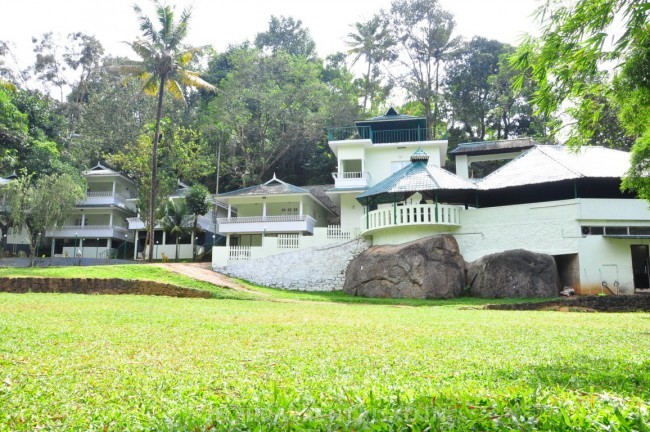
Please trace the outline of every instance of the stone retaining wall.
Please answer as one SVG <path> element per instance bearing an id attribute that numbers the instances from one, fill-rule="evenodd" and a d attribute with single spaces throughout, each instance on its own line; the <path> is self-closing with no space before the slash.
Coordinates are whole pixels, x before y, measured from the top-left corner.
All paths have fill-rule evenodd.
<path id="1" fill-rule="evenodd" d="M 370 245 L 364 240 L 356 239 L 345 243 L 300 250 L 296 251 L 248 261 L 232 261 L 225 268 L 215 267 L 215 270 L 233 277 L 237 277 L 261 285 L 292 290 L 311 291 L 329 291 L 342 290 L 345 280 L 345 272 L 350 261 Z"/>
<path id="2" fill-rule="evenodd" d="M 35 278 L 31 277 L 19 278 L 13 278 L 1 277 L 0 282 L 0 292 L 19 293 L 33 292 L 38 293 L 65 293 L 88 294 L 137 294 L 179 297 L 204 298 L 212 298 L 212 294 L 208 292 L 178 287 L 174 285 L 161 283 L 153 281 L 113 279 L 67 278 Z"/>
<path id="3" fill-rule="evenodd" d="M 650 295 L 622 295 L 620 296 L 579 296 L 542 302 L 510 304 L 486 305 L 486 309 L 509 310 L 538 310 L 557 306 L 564 307 L 577 307 L 593 309 L 598 311 L 607 312 L 621 312 L 650 311 Z"/>

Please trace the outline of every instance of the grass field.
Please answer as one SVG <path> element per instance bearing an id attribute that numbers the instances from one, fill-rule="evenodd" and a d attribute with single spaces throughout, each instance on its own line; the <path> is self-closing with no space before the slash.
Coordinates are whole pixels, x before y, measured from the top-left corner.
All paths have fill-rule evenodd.
<path id="1" fill-rule="evenodd" d="M 416 305 L 345 303 L 343 295 L 313 299 L 314 294 L 281 294 L 264 289 L 264 297 L 276 301 L 56 294 L 0 294 L 0 430 L 416 430 L 565 430 L 650 431 L 650 314 L 615 314 L 489 311 L 472 309 L 482 300 L 422 301 Z"/>

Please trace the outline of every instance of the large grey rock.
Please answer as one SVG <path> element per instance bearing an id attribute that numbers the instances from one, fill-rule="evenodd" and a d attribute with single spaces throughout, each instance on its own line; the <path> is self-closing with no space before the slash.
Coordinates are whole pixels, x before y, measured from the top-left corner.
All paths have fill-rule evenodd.
<path id="1" fill-rule="evenodd" d="M 494 254 L 487 255 L 467 264 L 467 274 L 466 278 L 469 290 L 468 294 L 475 297 L 494 298 L 521 298 L 544 297 L 557 297 L 560 289 L 560 283 L 558 271 L 553 257 L 549 255 L 536 253 L 521 249 L 517 249 Z"/>
<path id="2" fill-rule="evenodd" d="M 351 261 L 347 268 L 344 289 L 346 293 L 359 296 L 393 298 L 452 298 L 461 295 L 464 285 L 465 264 L 454 237 L 450 235 L 440 235 L 398 245 L 375 246 L 366 250 Z"/>

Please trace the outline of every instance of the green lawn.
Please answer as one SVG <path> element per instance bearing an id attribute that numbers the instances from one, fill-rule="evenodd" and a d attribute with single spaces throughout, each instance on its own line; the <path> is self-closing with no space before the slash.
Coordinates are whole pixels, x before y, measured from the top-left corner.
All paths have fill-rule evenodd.
<path id="1" fill-rule="evenodd" d="M 0 430 L 417 430 L 650 430 L 650 315 L 464 310 L 462 301 L 419 303 L 419 307 L 315 301 L 245 301 L 134 296 L 112 296 L 57 294 L 0 294 Z M 273 290 L 264 292 L 273 299 Z"/>

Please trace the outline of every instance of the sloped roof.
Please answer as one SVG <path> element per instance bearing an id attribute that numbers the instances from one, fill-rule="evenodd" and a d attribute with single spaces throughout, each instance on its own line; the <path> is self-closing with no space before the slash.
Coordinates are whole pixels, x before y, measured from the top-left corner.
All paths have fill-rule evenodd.
<path id="1" fill-rule="evenodd" d="M 328 210 L 337 215 L 339 215 L 339 209 L 335 203 L 329 197 L 326 192 L 332 189 L 334 185 L 317 185 L 303 186 L 303 188 L 307 190 L 311 193 L 314 198 L 321 202 Z"/>
<path id="2" fill-rule="evenodd" d="M 356 198 L 361 202 L 365 203 L 372 197 L 387 194 L 395 194 L 408 195 L 417 192 L 439 190 L 476 190 L 477 186 L 473 183 L 437 166 L 428 164 L 428 157 L 422 149 L 418 149 L 411 157 L 411 163 L 370 188 Z"/>
<path id="3" fill-rule="evenodd" d="M 307 190 L 284 182 L 278 179 L 274 174 L 272 179 L 271 179 L 265 183 L 258 185 L 244 188 L 233 191 L 220 194 L 218 198 L 226 198 L 238 196 L 276 195 L 305 194 L 309 194 L 311 193 Z"/>
<path id="4" fill-rule="evenodd" d="M 500 153 L 518 151 L 528 149 L 537 145 L 529 138 L 521 138 L 517 139 L 490 141 L 463 143 L 459 144 L 450 154 L 457 155 L 474 155 L 494 153 Z"/>
<path id="5" fill-rule="evenodd" d="M 487 176 L 477 183 L 480 190 L 487 190 L 583 178 L 619 178 L 625 175 L 630 166 L 629 153 L 622 151 L 593 146 L 585 147 L 575 151 L 563 146 L 554 146 L 543 145 L 534 147 Z"/>
<path id="6" fill-rule="evenodd" d="M 90 169 L 82 172 L 82 176 L 83 175 L 87 177 L 104 176 L 115 176 L 120 177 L 126 180 L 131 183 L 135 183 L 132 180 L 116 171 L 113 170 L 99 163 L 97 165 Z"/>
<path id="7" fill-rule="evenodd" d="M 361 123 L 370 122 L 378 122 L 400 120 L 423 119 L 426 117 L 419 117 L 408 115 L 400 114 L 392 107 L 388 109 L 384 115 L 373 117 L 365 120 L 361 120 L 356 122 L 357 124 Z"/>

